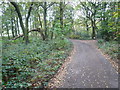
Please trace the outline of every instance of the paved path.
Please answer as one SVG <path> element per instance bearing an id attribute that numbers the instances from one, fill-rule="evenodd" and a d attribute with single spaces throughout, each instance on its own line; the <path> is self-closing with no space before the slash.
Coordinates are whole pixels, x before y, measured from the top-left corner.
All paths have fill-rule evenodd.
<path id="1" fill-rule="evenodd" d="M 67 69 L 67 74 L 65 76 L 64 81 L 60 87 L 61 88 L 118 88 L 118 75 L 115 70 L 112 66 L 105 58 L 95 46 L 95 41 L 93 40 L 70 40 L 72 41 L 74 45 L 75 51 L 71 58 L 72 59 L 70 63 L 68 64 Z"/>

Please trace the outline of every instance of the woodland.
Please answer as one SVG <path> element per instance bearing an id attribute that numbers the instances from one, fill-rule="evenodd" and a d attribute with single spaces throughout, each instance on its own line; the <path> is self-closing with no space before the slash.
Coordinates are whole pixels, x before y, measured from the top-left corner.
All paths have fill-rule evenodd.
<path id="1" fill-rule="evenodd" d="M 1 65 L 1 78 L 0 83 L 2 84 L 2 88 L 40 88 L 47 87 L 49 80 L 54 76 L 65 61 L 71 51 L 74 47 L 70 39 L 87 40 L 97 40 L 97 44 L 99 48 L 103 50 L 106 54 L 110 55 L 114 62 L 118 63 L 118 43 L 120 35 L 120 23 L 119 19 L 120 11 L 120 2 L 89 2 L 91 1 L 85 2 L 29 2 L 12 2 L 8 0 L 7 2 L 0 2 L 0 12 L 1 24 L 2 28 L 1 29 L 1 38 L 0 42 L 2 45 L 2 61 L 0 61 Z"/>

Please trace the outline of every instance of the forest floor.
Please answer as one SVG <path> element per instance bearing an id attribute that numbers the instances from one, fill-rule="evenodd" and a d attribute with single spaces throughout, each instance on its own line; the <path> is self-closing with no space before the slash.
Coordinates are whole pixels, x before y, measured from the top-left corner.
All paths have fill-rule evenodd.
<path id="1" fill-rule="evenodd" d="M 71 56 L 68 64 L 64 65 L 64 69 L 66 69 L 67 70 L 62 70 L 53 80 L 55 81 L 51 81 L 49 85 L 50 87 L 63 88 L 118 88 L 118 75 L 117 71 L 113 68 L 111 64 L 106 58 L 104 55 L 103 56 L 100 50 L 99 51 L 96 45 L 96 41 L 94 40 L 71 40 L 73 43 L 74 47 L 73 54 Z"/>

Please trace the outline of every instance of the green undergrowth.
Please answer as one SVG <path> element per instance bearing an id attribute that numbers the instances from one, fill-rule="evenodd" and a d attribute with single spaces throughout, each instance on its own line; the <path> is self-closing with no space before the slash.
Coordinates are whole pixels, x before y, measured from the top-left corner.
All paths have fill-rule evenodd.
<path id="1" fill-rule="evenodd" d="M 81 35 L 83 36 L 75 34 L 72 34 L 68 36 L 70 39 L 74 39 L 83 40 L 91 40 L 93 39 L 88 36 L 85 36 Z"/>
<path id="2" fill-rule="evenodd" d="M 118 42 L 116 41 L 111 41 L 107 42 L 109 41 L 105 41 L 101 39 L 99 40 L 98 41 L 98 46 L 104 53 L 108 54 L 111 58 L 111 59 L 115 60 L 116 63 L 118 58 L 118 52 L 119 54 L 118 49 Z"/>
<path id="3" fill-rule="evenodd" d="M 47 86 L 48 82 L 58 70 L 61 65 L 63 64 L 64 60 L 69 54 L 72 48 L 72 44 L 69 40 L 65 39 L 56 39 L 48 41 L 43 41 L 39 39 L 35 38 L 31 38 L 30 41 L 31 42 L 27 45 L 26 45 L 22 42 L 24 41 L 20 39 L 13 41 L 8 41 L 3 39 L 3 47 L 2 66 L 2 76 L 3 81 L 2 83 L 2 87 L 7 88 L 19 88 L 26 87 L 30 88 L 33 87 L 40 88 L 46 86 Z"/>
<path id="4" fill-rule="evenodd" d="M 1 90 L 2 78 L 2 38 L 0 36 L 0 90 Z"/>

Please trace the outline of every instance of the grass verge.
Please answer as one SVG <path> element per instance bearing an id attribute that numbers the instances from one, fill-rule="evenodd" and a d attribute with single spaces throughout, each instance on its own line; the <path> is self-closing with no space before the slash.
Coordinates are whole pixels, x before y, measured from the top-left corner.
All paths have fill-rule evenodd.
<path id="1" fill-rule="evenodd" d="M 100 49 L 101 49 L 103 53 L 110 57 L 110 59 L 109 59 L 112 64 L 115 64 L 112 66 L 116 67 L 114 68 L 118 70 L 118 58 L 119 50 L 118 49 L 119 45 L 117 41 L 110 41 L 108 42 L 101 39 L 100 40 L 99 39 L 97 44 L 99 48 Z"/>

